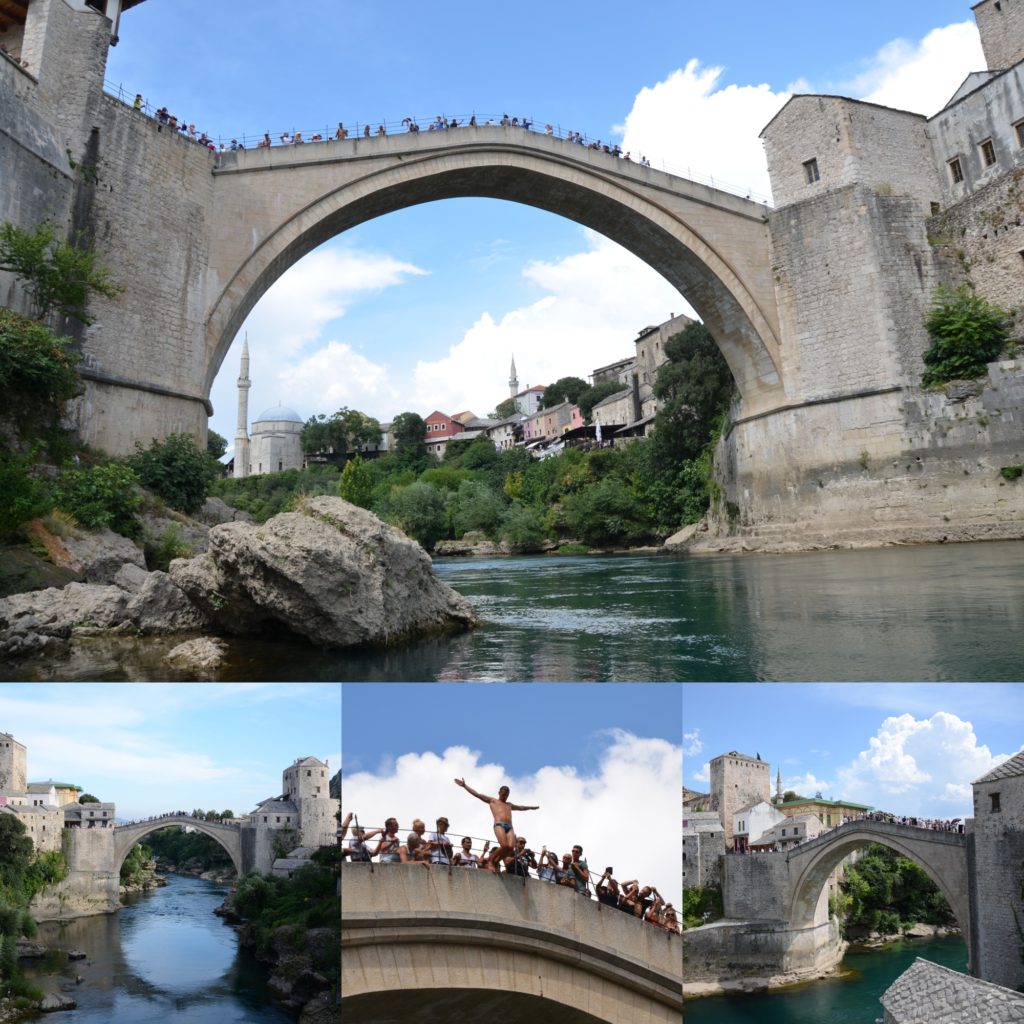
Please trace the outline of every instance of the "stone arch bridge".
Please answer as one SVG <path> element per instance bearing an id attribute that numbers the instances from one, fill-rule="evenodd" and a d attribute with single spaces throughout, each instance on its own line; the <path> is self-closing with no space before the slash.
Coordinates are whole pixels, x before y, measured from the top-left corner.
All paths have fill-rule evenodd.
<path id="1" fill-rule="evenodd" d="M 682 1009 L 682 939 L 548 883 L 493 875 L 488 872 L 403 865 L 345 864 L 342 871 L 342 966 L 343 1018 L 378 1024 L 397 1020 L 444 1019 L 452 1024 L 468 1024 L 497 1015 L 505 1024 L 532 1024 L 554 1018 L 566 1024 L 632 1024 L 639 1021 L 678 1023 Z"/>
<path id="2" fill-rule="evenodd" d="M 827 879 L 847 856 L 869 843 L 884 845 L 919 865 L 942 892 L 959 924 L 962 933 L 970 948 L 970 912 L 966 835 L 865 819 L 847 822 L 812 840 L 794 847 L 784 855 L 789 868 L 788 919 L 793 929 L 811 928 L 827 918 L 827 901 L 824 896 Z"/>
<path id="3" fill-rule="evenodd" d="M 112 862 L 111 869 L 116 875 L 131 849 L 147 835 L 160 829 L 175 825 L 187 825 L 215 840 L 231 858 L 236 873 L 240 878 L 244 873 L 240 825 L 210 822 L 187 815 L 167 815 L 154 819 L 117 826 L 113 830 Z"/>

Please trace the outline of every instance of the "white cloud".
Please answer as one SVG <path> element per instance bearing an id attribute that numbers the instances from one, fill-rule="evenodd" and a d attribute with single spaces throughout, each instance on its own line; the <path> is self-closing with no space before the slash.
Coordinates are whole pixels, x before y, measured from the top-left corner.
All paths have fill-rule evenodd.
<path id="1" fill-rule="evenodd" d="M 501 785 L 509 784 L 512 802 L 539 805 L 538 811 L 514 812 L 515 832 L 526 837 L 534 851 L 545 845 L 561 854 L 577 843 L 584 847 L 584 857 L 598 874 L 610 864 L 619 878 L 638 877 L 653 884 L 678 907 L 681 894 L 678 806 L 682 750 L 664 740 L 643 738 L 621 730 L 611 730 L 596 772 L 590 776 L 569 765 L 548 765 L 523 776 L 511 776 L 501 764 L 481 762 L 479 753 L 461 745 L 447 748 L 442 754 L 409 752 L 397 758 L 390 770 L 378 773 L 360 772 L 344 777 L 343 808 L 357 813 L 363 826 L 379 826 L 387 816 L 397 817 L 404 838 L 413 819 L 420 816 L 429 826 L 442 814 L 450 818 L 450 834 L 467 834 L 484 839 L 494 837 L 487 808 L 454 785 L 454 778 L 463 778 L 480 793 L 495 794 Z"/>
<path id="2" fill-rule="evenodd" d="M 799 776 L 783 777 L 783 790 L 792 790 L 803 796 L 812 797 L 815 793 L 820 792 L 825 796 L 837 796 L 833 791 L 833 785 L 830 781 L 817 778 L 812 771 Z"/>
<path id="3" fill-rule="evenodd" d="M 276 391 L 283 403 L 304 411 L 306 418 L 314 412 L 332 413 L 344 406 L 359 408 L 363 410 L 389 408 L 398 400 L 398 393 L 392 383 L 388 368 L 373 362 L 354 350 L 347 344 L 332 340 L 323 347 L 292 364 L 283 366 L 275 375 L 277 383 Z"/>
<path id="4" fill-rule="evenodd" d="M 941 109 L 969 73 L 985 68 L 985 60 L 976 26 L 972 20 L 932 30 L 918 43 L 900 39 L 894 40 L 882 47 L 858 76 L 842 88 L 842 93 L 883 105 L 916 112 L 929 116 Z"/>
<path id="5" fill-rule="evenodd" d="M 872 805 L 893 813 L 938 817 L 967 816 L 971 814 L 971 782 L 1008 758 L 1011 754 L 993 754 L 986 745 L 979 743 L 972 724 L 948 712 L 940 711 L 923 720 L 907 714 L 886 718 L 867 746 L 848 767 L 839 770 L 843 798 Z"/>
<path id="6" fill-rule="evenodd" d="M 695 728 L 692 732 L 683 732 L 683 752 L 684 756 L 695 756 L 701 752 L 703 748 L 703 743 L 700 737 L 700 730 Z"/>
<path id="7" fill-rule="evenodd" d="M 411 408 L 452 410 L 468 408 L 483 416 L 507 396 L 496 385 L 496 366 L 505 367 L 514 354 L 521 387 L 549 383 L 565 375 L 587 376 L 591 370 L 632 353 L 632 340 L 644 325 L 666 321 L 671 313 L 691 312 L 677 290 L 628 251 L 594 232 L 586 231 L 587 250 L 553 263 L 535 262 L 524 268 L 523 277 L 548 293 L 535 302 L 507 313 L 497 322 L 485 311 L 464 336 L 439 360 L 419 360 L 415 369 Z"/>
<path id="8" fill-rule="evenodd" d="M 775 93 L 767 84 L 718 86 L 725 69 L 721 67 L 705 67 L 695 58 L 652 87 L 645 87 L 636 97 L 623 127 L 622 149 L 647 156 L 653 165 L 699 181 L 713 181 L 733 192 L 750 193 L 757 199 L 770 197 L 766 163 L 759 133 L 788 98 L 788 92 Z"/>
<path id="9" fill-rule="evenodd" d="M 263 345 L 277 357 L 294 355 L 311 343 L 319 340 L 327 324 L 344 316 L 354 302 L 370 293 L 400 284 L 405 278 L 428 273 L 419 267 L 387 255 L 336 246 L 317 250 L 309 254 L 276 281 L 261 298 L 246 320 L 240 333 L 248 331 L 254 342 Z"/>
<path id="10" fill-rule="evenodd" d="M 695 782 L 704 783 L 710 783 L 710 762 L 705 762 L 699 771 L 695 772 L 692 777 Z"/>

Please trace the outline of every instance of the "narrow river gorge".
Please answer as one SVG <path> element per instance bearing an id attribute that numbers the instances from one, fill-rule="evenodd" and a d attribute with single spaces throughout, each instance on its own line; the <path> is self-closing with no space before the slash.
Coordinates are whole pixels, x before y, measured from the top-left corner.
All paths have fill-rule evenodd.
<path id="1" fill-rule="evenodd" d="M 117 913 L 77 919 L 66 924 L 42 923 L 37 940 L 52 951 L 45 959 L 23 961 L 29 979 L 47 993 L 58 992 L 76 1000 L 77 1008 L 58 1017 L 72 1024 L 281 1024 L 295 1018 L 270 1003 L 266 987 L 267 971 L 249 952 L 241 948 L 234 930 L 212 912 L 226 896 L 225 886 L 190 876 L 167 875 L 167 886 L 124 898 L 125 905 Z M 65 951 L 78 949 L 86 953 L 85 960 L 68 961 Z"/>

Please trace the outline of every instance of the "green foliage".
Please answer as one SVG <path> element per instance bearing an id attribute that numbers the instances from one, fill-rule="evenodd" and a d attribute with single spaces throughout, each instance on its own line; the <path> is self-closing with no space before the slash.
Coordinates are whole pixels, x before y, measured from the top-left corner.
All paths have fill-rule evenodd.
<path id="1" fill-rule="evenodd" d="M 315 466 L 303 470 L 295 469 L 282 472 L 256 475 L 238 479 L 223 479 L 212 481 L 210 490 L 229 504 L 252 514 L 258 523 L 290 508 L 299 494 L 310 496 L 338 493 L 339 475 L 334 466 Z"/>
<path id="2" fill-rule="evenodd" d="M 0 817 L 0 885 L 6 890 L 18 892 L 22 889 L 29 866 L 33 858 L 33 842 L 26 834 L 25 826 L 16 815 L 4 814 Z"/>
<path id="3" fill-rule="evenodd" d="M 920 922 L 942 926 L 955 926 L 956 921 L 944 897 L 922 868 L 889 848 L 878 844 L 870 844 L 856 864 L 846 867 L 842 887 L 842 901 L 837 910 L 844 914 L 844 935 L 850 928 L 861 928 L 891 935 Z"/>
<path id="4" fill-rule="evenodd" d="M 90 793 L 84 793 L 79 797 L 77 802 L 81 804 L 88 803 L 97 803 L 101 802 L 97 797 Z"/>
<path id="5" fill-rule="evenodd" d="M 140 527 L 135 515 L 142 503 L 142 497 L 137 491 L 138 478 L 131 468 L 121 463 L 111 462 L 62 473 L 57 483 L 56 504 L 63 511 L 71 515 L 80 525 L 90 528 L 107 527 L 126 536 L 133 537 L 138 535 Z"/>
<path id="6" fill-rule="evenodd" d="M 511 397 L 498 404 L 495 411 L 498 419 L 507 419 L 514 415 L 518 410 L 516 403 L 514 398 Z"/>
<path id="7" fill-rule="evenodd" d="M 183 832 L 179 826 L 170 826 L 149 834 L 146 839 L 153 856 L 162 858 L 179 866 L 188 864 L 201 870 L 222 869 L 233 870 L 233 865 L 230 857 L 222 846 L 214 839 L 200 832 Z M 202 814 L 194 817 L 206 817 Z"/>
<path id="8" fill-rule="evenodd" d="M 342 498 L 357 506 L 367 509 L 371 507 L 374 485 L 373 474 L 357 453 L 351 460 L 346 463 L 342 471 L 339 486 L 339 493 Z"/>
<path id="9" fill-rule="evenodd" d="M 410 537 L 417 541 L 427 550 L 431 550 L 437 541 L 450 535 L 445 500 L 441 492 L 427 483 L 417 482 L 397 491 L 390 499 L 391 520 Z"/>
<path id="10" fill-rule="evenodd" d="M 62 851 L 44 851 L 36 854 L 25 873 L 25 888 L 29 901 L 37 893 L 41 891 L 47 886 L 54 885 L 62 881 L 67 877 L 69 869 L 67 861 Z M 35 922 L 26 914 L 27 924 L 34 930 Z M 27 925 L 23 921 L 22 930 Z"/>
<path id="11" fill-rule="evenodd" d="M 171 523 L 154 543 L 147 543 L 145 550 L 146 565 L 151 570 L 168 571 L 171 561 L 177 558 L 188 558 L 194 553 L 190 544 L 184 539 L 179 524 Z"/>
<path id="12" fill-rule="evenodd" d="M 954 379 L 972 379 L 986 374 L 986 364 L 998 357 L 1008 338 L 1008 313 L 975 294 L 967 284 L 954 291 L 943 287 L 936 289 L 933 304 L 925 318 L 925 326 L 933 342 L 923 357 L 926 369 L 921 382 L 926 386 L 938 385 Z"/>
<path id="13" fill-rule="evenodd" d="M 330 451 L 338 453 L 356 452 L 379 444 L 382 433 L 380 423 L 375 419 L 359 411 L 343 407 L 328 417 L 321 413 L 308 420 L 301 434 L 301 444 L 304 452 L 309 453 Z"/>
<path id="14" fill-rule="evenodd" d="M 567 376 L 557 380 L 546 388 L 540 402 L 540 408 L 544 409 L 551 408 L 567 400 L 573 404 L 577 403 L 582 395 L 590 388 L 586 381 L 576 376 Z M 621 384 L 616 388 L 621 391 Z"/>
<path id="15" fill-rule="evenodd" d="M 228 442 L 225 438 L 218 433 L 212 430 L 208 430 L 207 435 L 207 452 L 210 457 L 215 460 L 220 460 L 227 450 Z"/>
<path id="16" fill-rule="evenodd" d="M 79 357 L 71 348 L 70 339 L 57 337 L 41 324 L 5 308 L 0 308 L 0 392 L 3 396 L 3 416 L 10 417 L 21 438 L 27 439 L 52 430 L 63 413 L 65 402 L 75 394 L 78 384 L 77 364 Z"/>
<path id="17" fill-rule="evenodd" d="M 21 525 L 31 519 L 45 514 L 53 507 L 52 489 L 46 480 L 36 475 L 36 451 L 24 454 L 13 452 L 0 443 L 0 536 L 15 534 Z"/>
<path id="18" fill-rule="evenodd" d="M 97 254 L 91 249 L 79 244 L 80 238 L 73 244 L 59 239 L 53 221 L 43 219 L 31 233 L 6 221 L 0 229 L 0 270 L 9 271 L 21 280 L 32 302 L 36 318 L 42 319 L 54 312 L 67 317 L 73 317 L 88 325 L 94 321 L 85 311 L 91 292 L 113 299 L 117 297 L 123 289 L 113 283 L 108 270 L 99 264 Z"/>
<path id="19" fill-rule="evenodd" d="M 700 926 L 705 923 L 704 914 L 708 914 L 708 921 L 715 920 L 723 915 L 722 895 L 720 889 L 711 887 L 690 887 L 683 890 L 682 916 L 684 929 Z"/>
<path id="20" fill-rule="evenodd" d="M 570 533 L 592 546 L 598 547 L 634 545 L 650 539 L 652 532 L 651 523 L 637 499 L 637 494 L 629 483 L 616 476 L 607 476 L 592 486 L 567 497 L 564 503 L 566 525 Z"/>
<path id="21" fill-rule="evenodd" d="M 186 434 L 172 434 L 162 441 L 154 440 L 148 449 L 144 449 L 140 443 L 136 443 L 136 453 L 129 462 L 145 488 L 162 497 L 171 507 L 190 514 L 196 512 L 204 503 L 212 480 L 217 472 L 215 461 L 207 451 L 200 450 L 191 436 Z"/>
<path id="22" fill-rule="evenodd" d="M 492 441 L 483 434 L 474 438 L 449 442 L 446 447 L 444 465 L 471 471 L 487 470 L 497 466 L 499 455 Z"/>
<path id="23" fill-rule="evenodd" d="M 149 865 L 152 855 L 152 851 L 147 845 L 137 844 L 129 852 L 120 868 L 120 881 L 122 885 L 136 885 L 149 880 L 154 875 Z"/>
<path id="24" fill-rule="evenodd" d="M 495 537 L 506 513 L 506 507 L 503 498 L 496 494 L 486 483 L 472 480 L 464 480 L 460 485 L 450 507 L 451 523 L 456 536 L 461 536 L 470 531 L 482 531 L 490 537 Z"/>
<path id="25" fill-rule="evenodd" d="M 413 412 L 404 412 L 397 415 L 392 422 L 391 432 L 395 443 L 395 458 L 404 466 L 418 466 L 421 470 L 429 463 L 425 447 L 426 423 L 422 417 Z"/>
<path id="26" fill-rule="evenodd" d="M 539 551 L 547 538 L 543 522 L 537 510 L 520 503 L 515 503 L 506 511 L 499 528 L 498 539 L 509 545 L 512 551 L 517 553 Z"/>
<path id="27" fill-rule="evenodd" d="M 1017 465 L 1002 467 L 999 474 L 1007 481 L 1013 481 L 1019 479 L 1024 473 L 1024 466 Z"/>
<path id="28" fill-rule="evenodd" d="M 618 381 L 606 381 L 590 387 L 581 393 L 576 403 L 579 407 L 585 422 L 591 424 L 593 406 L 608 397 L 625 389 Z"/>

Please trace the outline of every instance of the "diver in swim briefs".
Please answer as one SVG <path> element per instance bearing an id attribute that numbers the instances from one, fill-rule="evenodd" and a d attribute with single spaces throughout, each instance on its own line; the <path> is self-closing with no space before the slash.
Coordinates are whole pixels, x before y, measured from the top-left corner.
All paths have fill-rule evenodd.
<path id="1" fill-rule="evenodd" d="M 455 779 L 455 783 L 475 797 L 488 804 L 492 814 L 495 834 L 498 844 L 489 866 L 492 871 L 497 871 L 497 863 L 512 857 L 515 851 L 516 839 L 512 824 L 511 815 L 512 810 L 522 811 L 540 808 L 536 806 L 517 805 L 507 802 L 510 790 L 507 786 L 501 786 L 497 797 L 490 797 L 479 793 L 466 784 L 465 779 Z"/>

